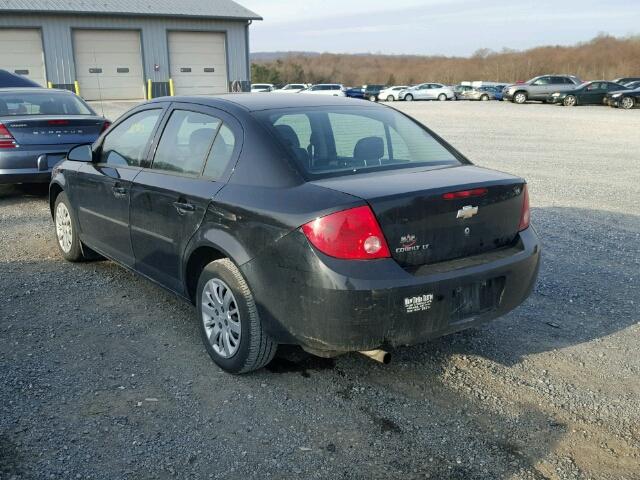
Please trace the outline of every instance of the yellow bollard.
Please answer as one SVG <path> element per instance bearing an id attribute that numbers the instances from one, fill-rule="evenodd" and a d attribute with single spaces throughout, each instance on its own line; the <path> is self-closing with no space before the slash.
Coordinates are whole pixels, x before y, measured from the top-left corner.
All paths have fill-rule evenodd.
<path id="1" fill-rule="evenodd" d="M 75 94 L 79 96 L 80 94 L 79 83 L 78 81 L 74 81 L 74 88 Z"/>
<path id="2" fill-rule="evenodd" d="M 169 82 L 169 94 L 170 96 L 174 96 L 174 86 L 173 81 L 170 77 Z"/>
<path id="3" fill-rule="evenodd" d="M 151 79 L 148 79 L 147 84 L 147 99 L 150 100 L 153 98 L 152 95 L 152 83 Z"/>
<path id="4" fill-rule="evenodd" d="M 48 81 L 47 83 L 47 87 L 50 89 L 54 87 L 53 86 L 52 82 Z"/>

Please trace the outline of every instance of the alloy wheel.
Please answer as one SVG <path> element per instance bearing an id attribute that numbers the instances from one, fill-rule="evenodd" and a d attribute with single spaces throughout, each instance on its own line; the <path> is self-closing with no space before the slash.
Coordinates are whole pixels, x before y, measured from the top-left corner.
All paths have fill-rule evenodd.
<path id="1" fill-rule="evenodd" d="M 231 358 L 239 349 L 241 337 L 241 331 L 240 314 L 237 301 L 228 285 L 220 279 L 214 278 L 206 283 L 204 287 L 201 306 L 202 319 L 208 340 L 215 353 L 224 358 Z"/>
<path id="2" fill-rule="evenodd" d="M 526 94 L 520 92 L 515 95 L 514 100 L 516 103 L 521 104 L 525 103 L 527 99 Z"/>
<path id="3" fill-rule="evenodd" d="M 395 99 L 393 95 L 388 95 L 390 96 L 387 96 L 386 100 L 387 102 L 391 102 L 395 101 Z"/>
<path id="4" fill-rule="evenodd" d="M 56 209 L 55 215 L 56 233 L 59 245 L 64 253 L 69 253 L 72 246 L 73 235 L 71 217 L 67 207 L 64 203 L 60 202 Z"/>
<path id="5" fill-rule="evenodd" d="M 565 106 L 575 106 L 577 102 L 576 101 L 576 97 L 572 95 L 570 95 L 565 98 L 563 103 L 564 103 Z"/>
<path id="6" fill-rule="evenodd" d="M 626 109 L 630 109 L 634 106 L 635 102 L 633 98 L 629 97 L 624 97 L 621 102 L 621 104 L 622 108 Z"/>
<path id="7" fill-rule="evenodd" d="M 410 94 L 409 94 L 405 96 L 405 101 L 413 101 L 413 96 Z"/>
<path id="8" fill-rule="evenodd" d="M 438 100 L 441 101 L 446 101 L 447 99 L 447 98 L 445 94 L 441 94 L 438 96 Z"/>

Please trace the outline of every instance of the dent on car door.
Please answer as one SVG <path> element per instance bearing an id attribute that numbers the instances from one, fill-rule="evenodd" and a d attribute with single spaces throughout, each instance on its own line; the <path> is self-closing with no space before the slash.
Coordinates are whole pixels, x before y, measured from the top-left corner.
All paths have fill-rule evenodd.
<path id="1" fill-rule="evenodd" d="M 134 264 L 129 232 L 129 194 L 132 181 L 140 171 L 142 162 L 146 156 L 151 139 L 164 109 L 160 107 L 136 112 L 114 125 L 97 149 L 95 162 L 83 164 L 74 179 L 73 194 L 76 204 L 82 239 L 86 244 L 111 258 L 129 266 Z"/>
<path id="2" fill-rule="evenodd" d="M 136 270 L 177 292 L 182 293 L 182 257 L 189 240 L 197 230 L 212 199 L 223 186 L 239 147 L 236 122 L 226 114 L 209 108 L 176 104 L 161 127 L 161 132 L 150 167 L 143 169 L 135 179 L 131 195 L 131 240 L 136 261 Z"/>

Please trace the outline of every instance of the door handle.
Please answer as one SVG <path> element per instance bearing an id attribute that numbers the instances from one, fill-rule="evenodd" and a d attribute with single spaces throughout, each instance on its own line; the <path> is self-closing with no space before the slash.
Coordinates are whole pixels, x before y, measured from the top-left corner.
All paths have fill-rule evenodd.
<path id="1" fill-rule="evenodd" d="M 185 202 L 181 202 L 177 201 L 179 202 L 174 202 L 173 204 L 177 211 L 180 215 L 188 214 L 192 214 L 196 210 L 196 206 L 193 204 Z"/>
<path id="2" fill-rule="evenodd" d="M 122 197 L 126 196 L 127 192 L 127 189 L 124 187 L 116 185 L 112 187 L 112 190 L 114 194 L 114 196 L 118 197 Z"/>

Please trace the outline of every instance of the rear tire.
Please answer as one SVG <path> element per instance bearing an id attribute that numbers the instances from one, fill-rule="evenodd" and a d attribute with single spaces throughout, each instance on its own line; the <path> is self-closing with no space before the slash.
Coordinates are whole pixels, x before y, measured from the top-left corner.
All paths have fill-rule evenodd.
<path id="1" fill-rule="evenodd" d="M 414 98 L 412 94 L 407 94 L 405 97 L 405 101 L 409 101 L 409 102 L 414 100 Z"/>
<path id="2" fill-rule="evenodd" d="M 82 245 L 79 239 L 77 221 L 74 214 L 67 196 L 65 192 L 61 192 L 57 197 L 54 206 L 54 221 L 56 237 L 56 244 L 62 256 L 67 260 L 71 262 L 78 262 L 85 259 L 82 250 Z"/>
<path id="3" fill-rule="evenodd" d="M 489 96 L 487 95 L 482 95 L 480 99 L 482 101 L 489 101 Z"/>
<path id="4" fill-rule="evenodd" d="M 447 98 L 446 94 L 443 93 L 439 95 L 438 98 L 439 101 L 446 101 L 447 99 Z"/>
<path id="5" fill-rule="evenodd" d="M 269 363 L 275 355 L 278 346 L 264 330 L 250 289 L 237 267 L 228 259 L 222 259 L 209 263 L 203 270 L 198 281 L 196 304 L 201 335 L 207 351 L 214 362 L 221 368 L 229 373 L 240 374 L 260 369 Z"/>
<path id="6" fill-rule="evenodd" d="M 620 101 L 619 104 L 622 109 L 632 109 L 635 105 L 635 99 L 632 97 L 628 97 L 624 96 Z"/>
<path id="7" fill-rule="evenodd" d="M 369 99 L 371 102 L 375 102 L 377 101 L 377 97 L 375 95 L 371 95 L 370 94 Z"/>
<path id="8" fill-rule="evenodd" d="M 513 102 L 517 104 L 525 104 L 528 99 L 526 92 L 520 91 L 519 91 L 514 94 L 513 98 Z"/>

